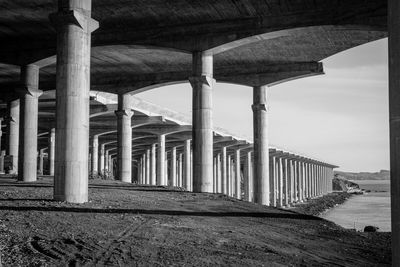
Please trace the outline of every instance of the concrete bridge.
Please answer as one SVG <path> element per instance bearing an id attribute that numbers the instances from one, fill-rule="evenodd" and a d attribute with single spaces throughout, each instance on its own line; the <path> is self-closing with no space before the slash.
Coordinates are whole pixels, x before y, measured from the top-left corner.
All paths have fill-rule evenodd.
<path id="1" fill-rule="evenodd" d="M 0 52 L 0 89 L 2 101 L 7 106 L 6 119 L 7 144 L 2 145 L 14 159 L 14 170 L 23 181 L 35 181 L 37 165 L 36 155 L 46 137 L 45 131 L 49 137 L 50 172 L 54 172 L 54 199 L 64 201 L 82 203 L 88 200 L 88 182 L 89 164 L 93 172 L 111 168 L 120 180 L 129 182 L 134 176 L 140 183 L 165 184 L 169 180 L 196 192 L 221 192 L 238 196 L 238 178 L 242 162 L 246 163 L 246 198 L 265 205 L 284 205 L 292 199 L 299 201 L 330 190 L 324 183 L 331 177 L 331 165 L 287 151 L 269 148 L 268 127 L 267 87 L 284 81 L 323 73 L 321 60 L 342 51 L 389 35 L 390 61 L 390 99 L 393 244 L 394 252 L 400 247 L 400 164 L 398 157 L 400 150 L 396 140 L 400 137 L 400 107 L 399 102 L 400 88 L 400 29 L 400 2 L 392 0 L 388 3 L 382 0 L 294 1 L 207 1 L 119 1 L 91 0 L 63 0 L 55 1 L 35 0 L 31 1 L 8 1 L 1 3 Z M 245 140 L 236 139 L 228 140 L 214 128 L 212 117 L 212 90 L 216 81 L 251 86 L 253 91 L 254 141 L 252 150 Z M 166 85 L 190 81 L 193 89 L 193 125 L 177 123 L 163 116 L 149 116 L 136 109 L 131 95 Z M 112 107 L 108 105 L 91 105 L 90 90 L 118 94 L 118 102 Z M 171 163 L 170 174 L 166 171 L 165 154 L 169 150 L 177 159 Z M 400 255 L 393 253 L 393 266 L 400 266 Z M 41 98 L 54 90 L 56 94 L 46 102 Z M 93 150 L 89 162 L 89 146 Z M 116 170 L 112 161 L 118 162 Z"/>

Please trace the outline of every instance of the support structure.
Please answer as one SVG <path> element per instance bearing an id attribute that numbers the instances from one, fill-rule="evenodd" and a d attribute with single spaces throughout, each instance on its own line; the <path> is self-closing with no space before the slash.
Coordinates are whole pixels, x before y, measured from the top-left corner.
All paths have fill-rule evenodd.
<path id="1" fill-rule="evenodd" d="M 118 145 L 117 156 L 117 163 L 118 167 L 117 178 L 118 179 L 124 182 L 131 182 L 132 178 L 132 130 L 131 119 L 133 115 L 133 112 L 130 107 L 130 95 L 118 95 L 118 109 L 115 113 L 117 116 L 117 141 Z"/>
<path id="2" fill-rule="evenodd" d="M 267 86 L 255 86 L 253 89 L 253 103 L 252 107 L 253 113 L 253 124 L 254 146 L 254 200 L 257 203 L 264 205 L 269 205 L 270 203 L 269 158 L 268 126 L 267 101 Z"/>
<path id="3" fill-rule="evenodd" d="M 158 136 L 158 142 L 157 149 L 158 147 L 157 156 L 157 185 L 159 185 L 166 186 L 167 184 L 166 180 L 165 167 L 165 135 L 163 134 Z"/>
<path id="4" fill-rule="evenodd" d="M 191 185 L 190 184 L 190 175 L 191 177 L 190 163 L 191 157 L 190 153 L 191 147 L 190 140 L 185 140 L 184 143 L 184 154 L 183 173 L 184 177 L 183 178 L 183 186 L 186 190 L 190 190 Z"/>
<path id="5" fill-rule="evenodd" d="M 20 99 L 8 102 L 8 114 L 9 122 L 7 136 L 8 144 L 6 154 L 12 157 L 12 166 L 8 170 L 8 174 L 18 174 L 18 161 L 19 139 L 19 132 L 20 110 Z"/>
<path id="6" fill-rule="evenodd" d="M 213 123 L 212 112 L 212 89 L 215 82 L 213 78 L 213 55 L 202 52 L 195 52 L 193 55 L 193 76 L 189 78 L 193 91 L 192 115 L 193 117 L 192 121 L 193 127 L 192 135 L 193 145 L 193 192 L 213 192 Z"/>
<path id="7" fill-rule="evenodd" d="M 59 0 L 58 5 L 58 12 L 50 17 L 55 24 L 57 32 L 57 50 L 56 103 L 57 107 L 56 118 L 56 156 L 55 165 L 54 200 L 78 203 L 88 202 L 88 156 L 89 134 L 89 101 L 90 79 L 90 64 L 91 32 L 98 28 L 98 23 L 91 18 L 91 0 Z"/>
<path id="8" fill-rule="evenodd" d="M 55 158 L 55 128 L 52 128 L 49 133 L 48 146 L 48 151 L 49 169 L 49 174 L 50 176 L 54 176 Z"/>
<path id="9" fill-rule="evenodd" d="M 95 175 L 98 173 L 98 153 L 99 155 L 98 146 L 98 135 L 94 135 L 92 141 L 92 145 L 91 162 L 91 170 L 94 176 Z"/>
<path id="10" fill-rule="evenodd" d="M 38 89 L 39 81 L 39 67 L 35 65 L 29 65 L 21 67 L 21 88 L 19 89 L 20 99 L 20 122 L 19 126 L 18 173 L 19 180 L 27 182 L 32 182 L 37 180 L 37 145 L 38 123 L 38 99 L 42 92 Z"/>

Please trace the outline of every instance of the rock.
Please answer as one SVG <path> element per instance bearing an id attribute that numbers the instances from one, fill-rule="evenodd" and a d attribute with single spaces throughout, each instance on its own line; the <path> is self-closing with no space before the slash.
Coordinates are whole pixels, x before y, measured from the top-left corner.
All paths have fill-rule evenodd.
<path id="1" fill-rule="evenodd" d="M 365 226 L 364 228 L 364 232 L 377 232 L 379 228 L 380 227 L 372 226 Z"/>

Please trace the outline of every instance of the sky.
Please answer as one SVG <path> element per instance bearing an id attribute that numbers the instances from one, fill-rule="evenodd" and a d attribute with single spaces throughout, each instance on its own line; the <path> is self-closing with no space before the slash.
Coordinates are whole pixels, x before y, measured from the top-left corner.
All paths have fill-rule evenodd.
<path id="1" fill-rule="evenodd" d="M 389 143 L 388 98 L 387 39 L 383 39 L 350 49 L 323 60 L 325 75 L 304 78 L 276 85 L 268 88 L 269 113 L 269 139 L 271 145 L 327 162 L 339 166 L 339 170 L 355 172 L 376 172 L 382 169 L 389 170 Z M 247 139 L 252 140 L 252 88 L 248 87 L 216 82 L 213 94 L 213 109 L 214 125 L 225 129 Z M 138 94 L 136 96 L 153 103 L 191 116 L 192 90 L 189 83 L 182 84 L 162 87 Z"/>

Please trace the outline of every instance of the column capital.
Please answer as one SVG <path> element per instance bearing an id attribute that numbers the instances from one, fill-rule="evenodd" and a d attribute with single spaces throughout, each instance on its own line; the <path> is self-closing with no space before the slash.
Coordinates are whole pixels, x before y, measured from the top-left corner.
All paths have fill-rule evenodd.
<path id="1" fill-rule="evenodd" d="M 21 87 L 20 87 L 16 90 L 20 97 L 22 97 L 26 95 L 29 95 L 35 98 L 39 98 L 43 93 L 43 91 L 38 89 L 33 86 L 23 86 Z"/>
<path id="2" fill-rule="evenodd" d="M 95 20 L 81 12 L 77 10 L 63 10 L 56 13 L 53 13 L 48 16 L 50 20 L 56 28 L 62 27 L 63 25 L 67 25 L 72 24 L 76 25 L 83 29 L 86 32 L 91 33 L 97 29 L 99 28 L 99 22 Z"/>
<path id="3" fill-rule="evenodd" d="M 252 107 L 253 112 L 258 111 L 263 111 L 261 110 L 268 111 L 268 106 L 265 104 L 254 104 L 250 107 Z"/>
<path id="4" fill-rule="evenodd" d="M 117 117 L 121 117 L 125 116 L 132 117 L 134 113 L 133 111 L 129 109 L 124 109 L 126 110 L 116 110 L 115 113 Z"/>
<path id="5" fill-rule="evenodd" d="M 195 88 L 200 84 L 205 84 L 209 86 L 209 87 L 213 87 L 215 85 L 216 81 L 215 79 L 209 76 L 203 75 L 199 76 L 193 76 L 188 78 L 190 83 L 193 88 Z"/>

